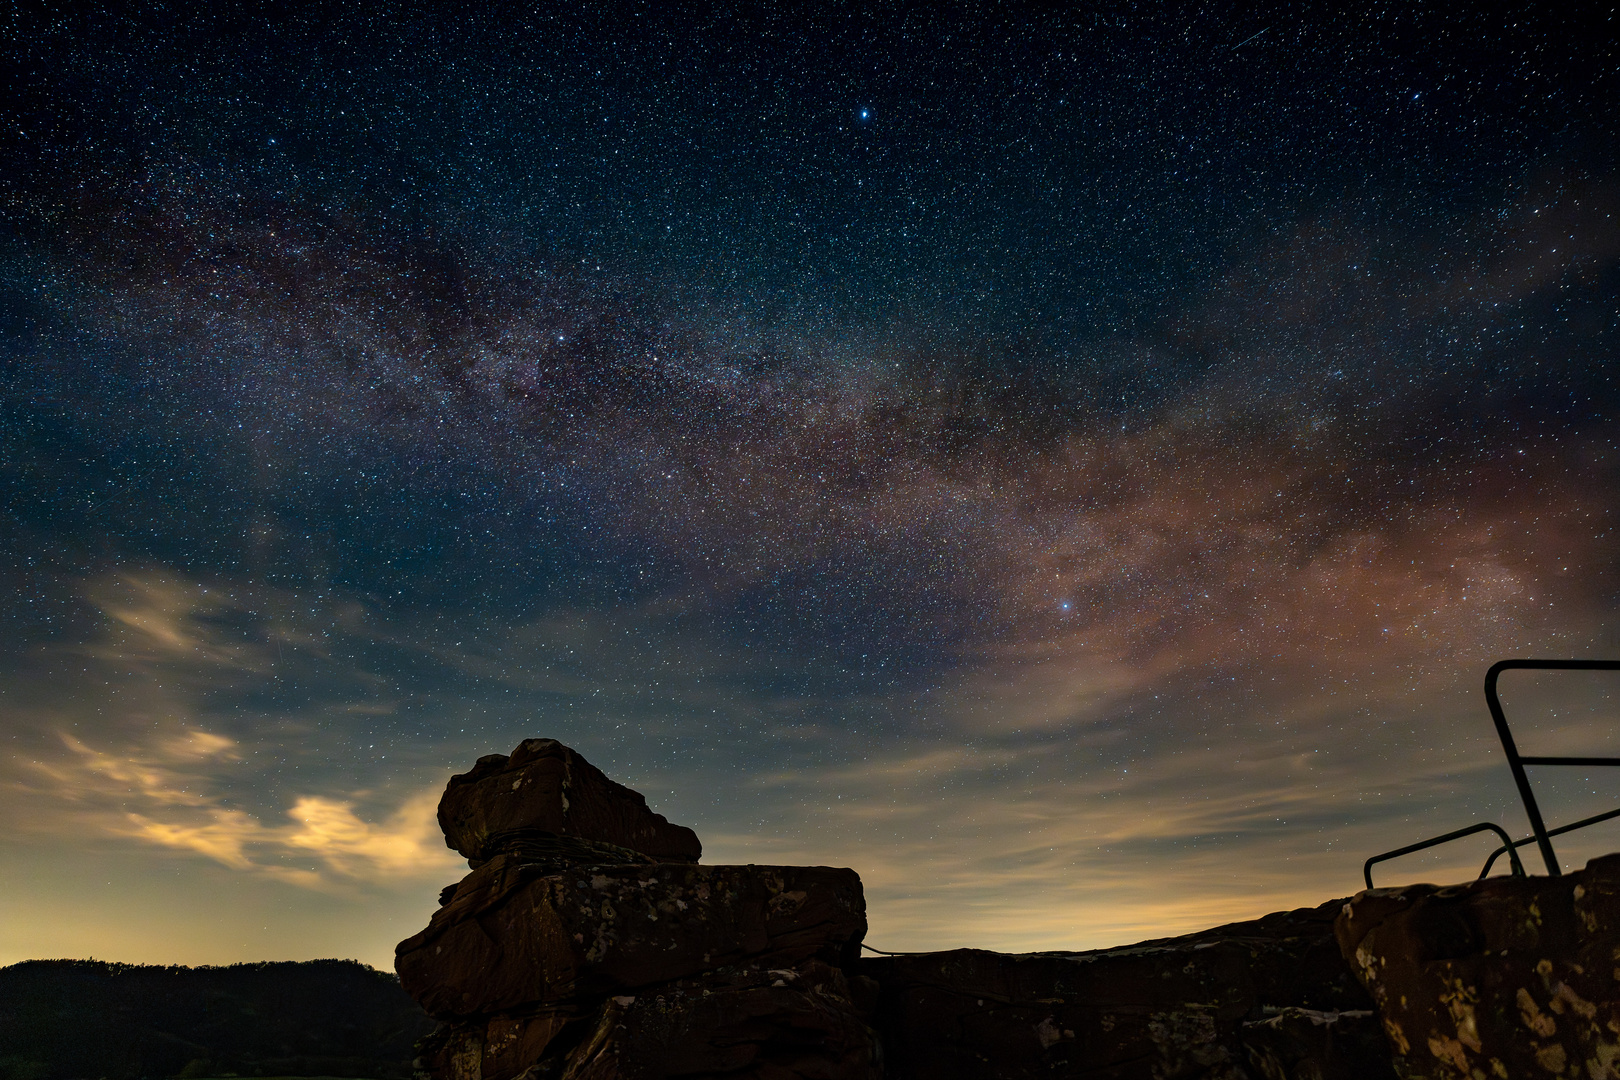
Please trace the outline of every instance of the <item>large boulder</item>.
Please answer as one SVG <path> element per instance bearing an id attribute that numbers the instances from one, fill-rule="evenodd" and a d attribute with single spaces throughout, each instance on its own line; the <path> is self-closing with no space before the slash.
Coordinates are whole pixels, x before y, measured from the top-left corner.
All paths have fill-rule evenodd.
<path id="1" fill-rule="evenodd" d="M 786 968 L 755 964 L 730 967 L 667 983 L 637 995 L 615 995 L 588 1012 L 548 1010 L 532 1015 L 450 1025 L 426 1047 L 424 1065 L 441 1080 L 512 1080 L 522 1072 L 531 1080 L 565 1076 L 572 1080 L 657 1080 L 724 1075 L 729 1080 L 875 1080 L 880 1076 L 876 1038 L 852 999 L 847 979 L 841 970 L 814 959 Z"/>
<path id="2" fill-rule="evenodd" d="M 1561 877 L 1493 878 L 1450 887 L 1423 885 L 1363 891 L 1344 905 L 1336 929 L 1341 950 L 1376 1003 L 1401 1076 L 1431 1078 L 1620 1077 L 1620 854 L 1590 861 L 1584 870 Z"/>
<path id="3" fill-rule="evenodd" d="M 855 964 L 866 923 L 861 880 L 852 870 L 823 867 L 699 866 L 696 834 L 649 811 L 641 795 L 613 782 L 565 745 L 534 738 L 508 756 L 485 756 L 469 773 L 452 778 L 438 809 L 448 844 L 468 857 L 473 872 L 441 893 L 441 906 L 426 929 L 396 947 L 401 985 L 443 1024 L 420 1045 L 419 1068 L 435 1080 L 656 1080 L 668 1076 L 724 1075 L 740 1080 L 875 1080 L 877 1042 L 865 1021 L 876 999 L 875 985 L 857 977 L 864 1006 L 855 1005 L 844 969 Z"/>
<path id="4" fill-rule="evenodd" d="M 436 1080 L 512 1080 L 544 1061 L 555 1061 L 566 1056 L 596 1019 L 600 1004 L 585 1005 L 571 1004 L 554 1007 L 541 1007 L 484 1017 L 476 1017 L 443 1023 L 433 1034 L 418 1043 L 417 1076 L 424 1074 Z"/>
<path id="5" fill-rule="evenodd" d="M 636 862 L 647 856 L 656 861 L 696 863 L 701 855 L 701 844 L 692 829 L 673 824 L 648 808 L 642 794 L 615 782 L 566 745 L 550 739 L 528 739 L 510 754 L 481 756 L 469 772 L 452 776 L 438 806 L 438 820 L 447 842 L 475 866 L 518 844 L 543 845 L 554 837 L 576 838 L 595 846 L 590 862 Z"/>
<path id="6" fill-rule="evenodd" d="M 595 1026 L 567 1058 L 566 1071 L 580 1080 L 664 1080 L 671 1077 L 724 1076 L 738 1080 L 874 1080 L 881 1076 L 874 1034 L 854 1007 L 845 975 L 838 969 L 813 959 L 790 969 L 753 965 L 661 986 L 655 994 L 610 998 L 596 1018 Z"/>
<path id="7" fill-rule="evenodd" d="M 494 1014 L 528 1006 L 598 999 L 744 962 L 787 966 L 817 955 L 837 963 L 853 961 L 867 926 L 860 878 L 851 870 L 826 867 L 651 865 L 603 865 L 556 874 L 511 855 L 499 855 L 468 875 L 425 930 L 396 946 L 396 967 L 404 987 L 432 1015 L 448 1019 Z"/>
<path id="8" fill-rule="evenodd" d="M 1009 955 L 969 949 L 862 960 L 861 971 L 877 979 L 883 989 L 876 1023 L 883 1032 L 889 1076 L 900 1078 L 999 1080 L 1027 1077 L 1101 1077 L 1158 1080 L 1311 1076 L 1368 1079 L 1393 1076 L 1366 994 L 1339 955 L 1332 926 L 1343 900 L 1316 908 L 1284 912 L 1183 937 L 1100 951 Z"/>

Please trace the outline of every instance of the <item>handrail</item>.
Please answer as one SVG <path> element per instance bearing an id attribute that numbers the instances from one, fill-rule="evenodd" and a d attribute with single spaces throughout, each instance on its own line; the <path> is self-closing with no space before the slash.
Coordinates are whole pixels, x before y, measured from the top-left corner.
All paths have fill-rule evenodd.
<path id="1" fill-rule="evenodd" d="M 1507 722 L 1498 693 L 1498 680 L 1502 672 L 1515 669 L 1620 671 L 1620 660 L 1543 659 L 1513 658 L 1494 663 L 1486 673 L 1484 688 L 1489 710 L 1532 829 L 1532 836 L 1513 842 L 1499 826 L 1492 823 L 1482 823 L 1372 857 L 1364 865 L 1364 878 L 1369 889 L 1373 888 L 1371 867 L 1376 863 L 1483 831 L 1493 831 L 1503 840 L 1503 846 L 1491 854 L 1478 876 L 1484 879 L 1500 855 L 1508 854 L 1514 876 L 1524 876 L 1524 870 L 1517 854 L 1518 847 L 1536 843 L 1551 876 L 1560 876 L 1561 872 L 1549 838 L 1620 816 L 1620 809 L 1603 813 L 1550 830 L 1546 826 L 1530 785 L 1525 765 L 1567 766 L 1620 766 L 1620 757 L 1540 756 L 1520 756 Z"/>
<path id="2" fill-rule="evenodd" d="M 1615 809 L 1574 822 L 1548 831 L 1547 836 L 1552 837 L 1620 816 L 1620 809 Z M 1509 849 L 1505 847 L 1495 850 L 1485 864 L 1479 875 L 1481 879 L 1488 874 L 1496 859 Z M 1534 842 L 1536 839 L 1533 835 L 1512 843 L 1511 847 L 1517 848 Z"/>
<path id="3" fill-rule="evenodd" d="M 1370 857 L 1364 864 L 1364 877 L 1368 889 L 1374 888 L 1370 871 L 1374 864 L 1476 833 L 1488 830 L 1497 834 L 1505 844 L 1515 876 L 1524 877 L 1525 872 L 1515 850 L 1516 846 L 1501 827 L 1493 823 L 1484 822 L 1394 850 Z"/>
<path id="4" fill-rule="evenodd" d="M 1561 871 L 1550 841 L 1550 836 L 1531 788 L 1525 765 L 1620 765 L 1620 758 L 1555 757 L 1523 757 L 1519 754 L 1506 720 L 1497 691 L 1498 678 L 1503 671 L 1515 669 L 1548 670 L 1620 670 L 1620 661 L 1583 660 L 1509 659 L 1497 662 L 1490 667 L 1485 678 L 1485 693 L 1489 709 L 1530 822 L 1533 834 L 1550 876 L 1561 876 Z"/>

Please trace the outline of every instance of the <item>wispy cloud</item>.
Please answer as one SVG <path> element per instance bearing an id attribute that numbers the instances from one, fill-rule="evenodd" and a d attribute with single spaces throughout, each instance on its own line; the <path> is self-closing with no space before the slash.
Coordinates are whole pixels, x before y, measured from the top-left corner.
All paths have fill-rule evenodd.
<path id="1" fill-rule="evenodd" d="M 242 758 L 235 741 L 212 732 L 192 731 L 112 754 L 93 747 L 71 734 L 60 735 L 66 758 L 34 762 L 35 794 L 78 809 L 70 818 L 107 836 L 127 838 L 204 857 L 231 868 L 317 889 L 435 877 L 454 872 L 459 860 L 444 847 L 435 817 L 438 789 L 413 792 L 375 821 L 361 817 L 358 795 L 308 794 L 297 796 L 285 812 L 286 823 L 271 823 L 228 804 L 219 770 Z"/>
<path id="2" fill-rule="evenodd" d="M 123 664 L 206 667 L 220 673 L 268 674 L 274 645 L 266 636 L 249 629 L 259 618 L 258 612 L 227 591 L 198 582 L 188 582 L 162 571 L 121 573 L 98 578 L 86 584 L 83 597 L 108 620 L 107 632 L 86 649 L 91 655 Z"/>

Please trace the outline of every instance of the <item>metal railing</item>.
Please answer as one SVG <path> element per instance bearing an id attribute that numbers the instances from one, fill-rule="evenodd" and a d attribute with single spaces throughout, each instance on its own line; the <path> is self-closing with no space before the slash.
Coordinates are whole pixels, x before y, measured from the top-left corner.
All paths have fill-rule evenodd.
<path id="1" fill-rule="evenodd" d="M 1495 823 L 1483 822 L 1371 857 L 1364 863 L 1364 878 L 1369 889 L 1374 888 L 1370 869 L 1374 864 L 1452 841 L 1470 835 L 1487 830 L 1495 833 L 1501 838 L 1509 855 L 1513 875 L 1522 877 L 1526 874 L 1516 852 L 1517 844 L 1511 840 L 1503 828 Z M 1491 861 L 1487 863 L 1487 870 L 1496 858 L 1493 854 Z M 1484 878 L 1486 871 L 1482 870 L 1479 876 Z"/>
<path id="2" fill-rule="evenodd" d="M 1549 838 L 1620 816 L 1620 808 L 1549 830 L 1546 826 L 1535 798 L 1525 767 L 1532 765 L 1561 766 L 1620 766 L 1620 757 L 1524 756 L 1519 753 L 1500 702 L 1497 686 L 1501 672 L 1515 669 L 1620 671 L 1620 661 L 1592 660 L 1508 659 L 1493 664 L 1486 674 L 1484 688 L 1488 706 L 1532 829 L 1532 836 L 1514 842 L 1499 825 L 1487 821 L 1368 858 L 1364 865 L 1364 878 L 1369 889 L 1373 887 L 1371 869 L 1375 864 L 1487 830 L 1500 837 L 1504 845 L 1492 853 L 1478 876 L 1483 879 L 1503 853 L 1508 855 L 1513 875 L 1522 877 L 1526 874 L 1517 854 L 1517 848 L 1536 843 L 1551 876 L 1560 876 L 1561 871 Z"/>

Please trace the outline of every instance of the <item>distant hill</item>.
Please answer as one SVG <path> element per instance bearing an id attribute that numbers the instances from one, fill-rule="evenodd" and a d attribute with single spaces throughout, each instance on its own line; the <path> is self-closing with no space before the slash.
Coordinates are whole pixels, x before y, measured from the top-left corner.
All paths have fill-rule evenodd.
<path id="1" fill-rule="evenodd" d="M 396 976 L 347 960 L 263 963 L 197 968 L 133 965 L 77 960 L 37 960 L 0 968 L 0 1080 L 158 1080 L 178 1076 L 330 1076 L 404 1080 L 410 1076 L 414 1042 L 435 1025 L 400 987 Z"/>

